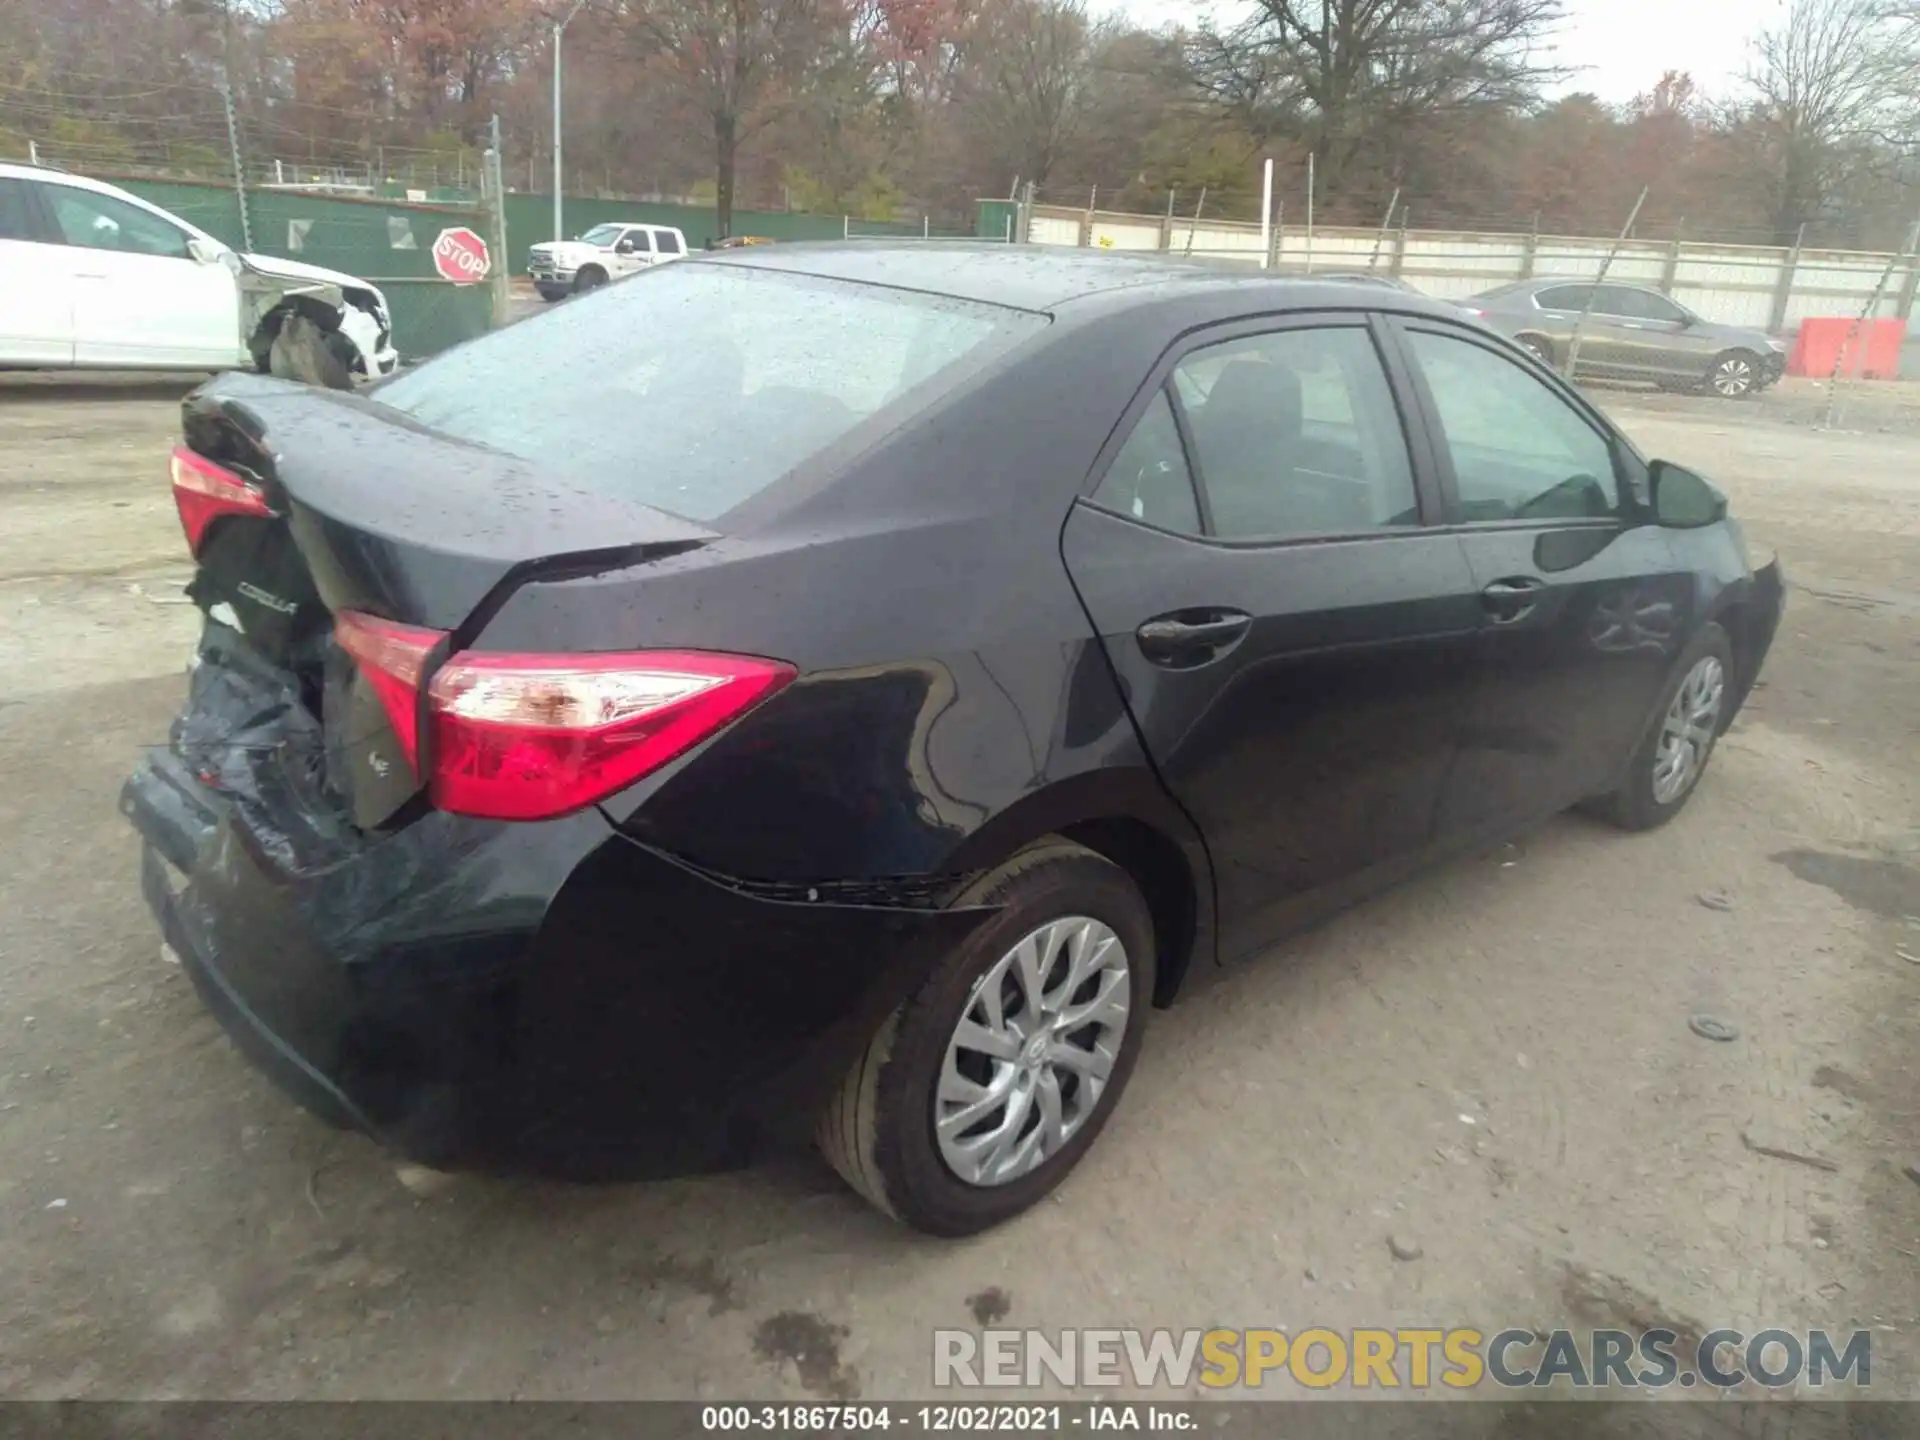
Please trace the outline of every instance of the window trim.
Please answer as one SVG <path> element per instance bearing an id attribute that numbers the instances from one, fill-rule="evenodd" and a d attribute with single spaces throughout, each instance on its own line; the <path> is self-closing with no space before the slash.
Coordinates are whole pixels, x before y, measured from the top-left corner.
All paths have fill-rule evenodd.
<path id="1" fill-rule="evenodd" d="M 1440 529 L 1465 534 L 1502 530 L 1589 528 L 1628 529 L 1647 522 L 1647 511 L 1642 488 L 1630 463 L 1635 453 L 1605 416 L 1562 377 L 1529 360 L 1518 347 L 1500 337 L 1434 317 L 1401 315 L 1385 317 L 1395 349 L 1399 352 L 1431 446 L 1431 458 L 1442 499 Z M 1474 345 L 1508 364 L 1568 404 L 1606 445 L 1621 509 L 1609 517 L 1527 517 L 1502 520 L 1468 520 L 1461 517 L 1457 477 L 1449 446 L 1438 442 L 1444 434 L 1436 402 L 1407 337 L 1419 331 Z"/>
<path id="2" fill-rule="evenodd" d="M 1383 329 L 1389 312 L 1358 307 L 1291 311 L 1239 317 L 1193 329 L 1178 336 L 1160 356 L 1104 443 L 1078 493 L 1078 501 L 1124 521 L 1185 540 L 1233 550 L 1270 550 L 1372 539 L 1384 540 L 1428 533 L 1443 522 L 1442 494 L 1430 465 L 1431 448 L 1415 395 L 1405 388 L 1406 373 L 1398 355 L 1398 342 Z M 1360 331 L 1372 345 L 1398 419 L 1414 488 L 1417 517 L 1411 524 L 1299 535 L 1225 536 L 1214 533 L 1211 503 L 1186 410 L 1172 376 L 1179 364 L 1197 351 L 1248 338 L 1305 329 Z M 1096 502 L 1092 498 L 1157 393 L 1169 395 L 1204 529 L 1202 535 L 1168 530 Z"/>

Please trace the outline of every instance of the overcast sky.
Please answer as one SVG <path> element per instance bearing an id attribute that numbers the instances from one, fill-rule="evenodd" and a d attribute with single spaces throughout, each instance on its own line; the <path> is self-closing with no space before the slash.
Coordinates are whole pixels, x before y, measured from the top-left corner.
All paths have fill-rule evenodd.
<path id="1" fill-rule="evenodd" d="M 1559 91 L 1588 90 L 1609 101 L 1624 101 L 1652 87 L 1666 69 L 1690 71 L 1700 89 L 1710 94 L 1727 91 L 1745 66 L 1750 39 L 1783 12 L 1786 0 L 1564 0 L 1569 21 L 1554 41 L 1558 64 L 1582 68 Z M 1224 19 L 1245 12 L 1234 0 L 1116 0 L 1120 7 L 1140 23 L 1155 25 L 1176 20 L 1192 25 L 1211 8 Z M 1103 9 L 1097 0 L 1089 8 Z"/>

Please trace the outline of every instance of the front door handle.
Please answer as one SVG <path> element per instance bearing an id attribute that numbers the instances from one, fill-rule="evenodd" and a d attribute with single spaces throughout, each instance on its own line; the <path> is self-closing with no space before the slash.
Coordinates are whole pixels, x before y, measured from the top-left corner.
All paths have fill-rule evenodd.
<path id="1" fill-rule="evenodd" d="M 1528 576 L 1491 581 L 1481 592 L 1482 604 L 1496 624 L 1513 623 L 1532 612 L 1545 589 L 1545 582 Z"/>
<path id="2" fill-rule="evenodd" d="M 1206 663 L 1219 657 L 1245 637 L 1252 625 L 1252 617 L 1244 612 L 1225 609 L 1197 609 L 1177 612 L 1144 622 L 1135 633 L 1143 655 L 1152 662 L 1174 668 L 1184 668 Z"/>

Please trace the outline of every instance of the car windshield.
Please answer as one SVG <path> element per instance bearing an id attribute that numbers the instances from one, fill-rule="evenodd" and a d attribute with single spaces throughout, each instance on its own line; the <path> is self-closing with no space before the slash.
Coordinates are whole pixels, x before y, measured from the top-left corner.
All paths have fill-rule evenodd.
<path id="1" fill-rule="evenodd" d="M 934 381 L 966 358 L 981 358 L 1046 324 L 1044 316 L 948 298 L 698 262 L 658 268 L 594 295 L 458 347 L 373 392 L 373 398 L 448 434 L 528 459 L 564 465 L 584 484 L 695 520 L 712 520 L 746 501 L 883 410 L 900 410 L 928 397 Z"/>
<path id="2" fill-rule="evenodd" d="M 580 241 L 591 244 L 602 245 L 610 243 L 626 229 L 623 225 L 609 223 L 594 226 L 579 237 Z"/>

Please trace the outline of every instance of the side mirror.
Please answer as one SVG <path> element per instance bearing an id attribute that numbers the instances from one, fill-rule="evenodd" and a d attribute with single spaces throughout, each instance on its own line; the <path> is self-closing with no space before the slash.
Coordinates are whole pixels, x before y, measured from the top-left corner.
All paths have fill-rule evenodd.
<path id="1" fill-rule="evenodd" d="M 188 255 L 196 262 L 205 265 L 222 263 L 225 253 L 224 248 L 197 237 L 189 237 L 187 244 Z"/>
<path id="2" fill-rule="evenodd" d="M 1727 503 L 1724 494 L 1701 476 L 1671 462 L 1656 460 L 1649 466 L 1649 480 L 1653 513 L 1657 523 L 1663 527 L 1681 529 L 1701 528 L 1718 523 L 1727 517 Z"/>
<path id="3" fill-rule="evenodd" d="M 635 242 L 629 238 L 624 238 L 615 245 L 616 253 L 623 254 L 632 254 L 636 248 Z"/>

